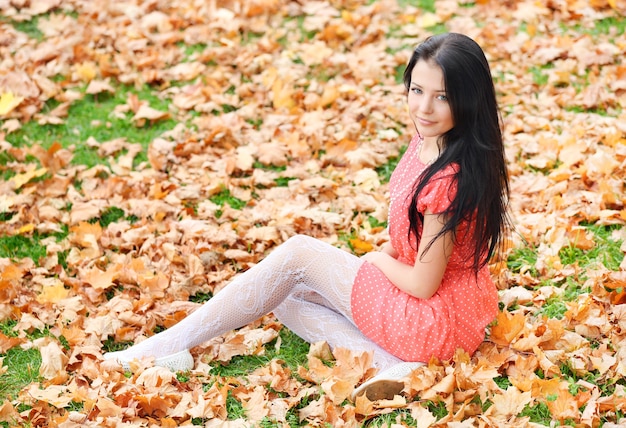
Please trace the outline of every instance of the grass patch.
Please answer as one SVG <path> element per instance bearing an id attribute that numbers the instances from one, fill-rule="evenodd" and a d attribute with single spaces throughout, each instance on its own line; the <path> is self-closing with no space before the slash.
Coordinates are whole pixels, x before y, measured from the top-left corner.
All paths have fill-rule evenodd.
<path id="1" fill-rule="evenodd" d="M 398 4 L 402 7 L 413 6 L 424 11 L 434 13 L 435 11 L 435 0 L 398 0 Z"/>
<path id="2" fill-rule="evenodd" d="M 35 234 L 31 238 L 21 235 L 6 235 L 0 236 L 0 258 L 9 258 L 13 260 L 19 260 L 25 258 L 30 258 L 37 264 L 40 262 L 38 261 L 46 256 L 46 247 L 41 242 L 39 235 Z"/>
<path id="3" fill-rule="evenodd" d="M 408 146 L 401 147 L 398 155 L 394 157 L 389 158 L 388 162 L 376 168 L 376 171 L 382 183 L 386 183 L 389 181 L 393 172 L 407 148 Z"/>
<path id="4" fill-rule="evenodd" d="M 531 422 L 539 424 L 546 426 L 550 426 L 552 421 L 552 416 L 547 405 L 544 403 L 538 403 L 532 406 L 527 405 L 518 416 L 521 417 L 529 417 L 530 421 Z"/>
<path id="5" fill-rule="evenodd" d="M 562 23 L 561 28 L 566 31 L 569 30 L 577 34 L 587 34 L 593 37 L 604 36 L 608 35 L 611 36 L 622 36 L 626 30 L 626 17 L 611 16 L 606 18 L 595 20 L 593 27 L 589 27 L 578 24 L 573 26 L 568 26 Z"/>
<path id="6" fill-rule="evenodd" d="M 545 74 L 544 71 L 545 70 L 553 68 L 553 65 L 540 66 L 542 67 L 534 66 L 529 68 L 528 71 L 532 77 L 534 83 L 538 86 L 544 86 L 548 83 L 549 79 L 548 74 Z"/>
<path id="7" fill-rule="evenodd" d="M 246 206 L 246 201 L 239 199 L 232 195 L 228 189 L 223 189 L 222 191 L 213 196 L 208 199 L 217 205 L 222 206 L 226 203 L 232 208 L 236 210 L 239 210 Z M 215 213 L 216 218 L 220 218 L 224 211 L 218 209 Z"/>
<path id="8" fill-rule="evenodd" d="M 124 138 L 128 142 L 141 144 L 145 149 L 154 138 L 171 129 L 178 123 L 172 119 L 162 120 L 151 124 L 147 123 L 143 126 L 136 126 L 131 120 L 133 113 L 114 113 L 117 106 L 126 104 L 130 95 L 134 94 L 141 100 L 149 103 L 150 107 L 162 111 L 168 111 L 168 102 L 154 94 L 154 88 L 146 86 L 137 91 L 133 86 L 111 83 L 115 91 L 113 94 L 103 93 L 96 95 L 84 95 L 82 99 L 73 102 L 64 124 L 58 125 L 40 125 L 35 121 L 30 121 L 23 124 L 22 128 L 6 136 L 6 140 L 14 146 L 31 145 L 37 143 L 47 149 L 56 141 L 66 148 L 74 147 L 72 164 L 90 167 L 100 164 L 107 164 L 106 160 L 99 156 L 96 148 L 84 144 L 91 136 L 100 143 L 120 138 Z M 48 113 L 60 104 L 55 100 L 48 100 L 42 111 L 43 115 Z M 139 160 L 147 160 L 147 155 L 141 154 Z"/>
<path id="9" fill-rule="evenodd" d="M 44 35 L 39 28 L 39 16 L 34 16 L 28 20 L 20 21 L 9 19 L 0 15 L 0 22 L 4 22 L 10 24 L 17 31 L 21 32 L 25 34 L 30 38 L 40 41 L 44 40 Z"/>
<path id="10" fill-rule="evenodd" d="M 13 399 L 16 398 L 17 394 L 26 386 L 34 382 L 40 382 L 42 379 L 39 374 L 39 368 L 41 364 L 41 356 L 39 351 L 34 348 L 24 350 L 18 347 L 9 349 L 6 354 L 2 355 L 4 358 L 3 363 L 8 369 L 4 374 L 0 375 L 0 396 Z"/>
<path id="11" fill-rule="evenodd" d="M 57 243 L 67 237 L 69 230 L 67 225 L 62 225 L 61 232 L 41 235 L 35 231 L 32 236 L 18 235 L 0 235 L 0 258 L 8 258 L 14 260 L 19 260 L 25 258 L 30 258 L 35 264 L 39 265 L 39 260 L 45 257 L 47 253 L 46 246 L 44 240 L 54 236 Z M 3 213 L 2 218 L 8 218 L 12 217 L 12 213 Z"/>
<path id="12" fill-rule="evenodd" d="M 310 344 L 305 341 L 287 328 L 282 328 L 279 334 L 281 341 L 281 346 L 277 351 L 275 347 L 276 340 L 265 345 L 266 352 L 265 355 L 246 356 L 236 356 L 227 364 L 214 366 L 211 373 L 221 376 L 228 377 L 244 377 L 260 367 L 267 365 L 272 360 L 277 358 L 281 360 L 295 373 L 297 370 L 298 366 L 306 366 L 308 353 Z"/>
<path id="13" fill-rule="evenodd" d="M 361 426 L 365 427 L 372 428 L 378 427 L 382 428 L 386 428 L 394 426 L 417 426 L 417 421 L 413 418 L 408 410 L 403 409 L 401 410 L 395 410 L 387 414 L 381 415 L 377 417 L 367 421 Z M 402 424 L 398 425 L 401 420 Z"/>
<path id="14" fill-rule="evenodd" d="M 0 397 L 5 397 L 9 399 L 14 399 L 21 390 L 26 386 L 34 382 L 40 382 L 42 379 L 39 374 L 39 369 L 41 365 L 41 354 L 36 348 L 24 349 L 17 347 L 9 349 L 6 353 L 0 355 L 3 359 L 3 366 L 7 366 L 7 371 L 0 376 Z M 9 337 L 17 337 L 18 333 L 13 329 L 17 325 L 17 321 L 11 320 L 0 322 L 0 332 Z M 46 336 L 51 336 L 50 331 L 36 331 L 26 336 L 30 339 L 34 339 Z"/>
<path id="15" fill-rule="evenodd" d="M 624 254 L 621 248 L 623 241 L 618 239 L 614 239 L 612 233 L 617 229 L 622 228 L 620 226 L 585 225 L 583 226 L 593 233 L 595 245 L 591 249 L 585 250 L 576 247 L 575 244 L 561 249 L 559 255 L 561 262 L 565 265 L 577 264 L 582 267 L 588 267 L 600 263 L 612 271 L 618 271 L 624 258 Z"/>
<path id="16" fill-rule="evenodd" d="M 119 220 L 126 219 L 130 221 L 131 223 L 137 220 L 136 217 L 131 217 L 133 216 L 126 217 L 124 210 L 120 208 L 111 206 L 107 208 L 101 213 L 100 217 L 91 219 L 89 223 L 99 223 L 102 228 L 106 228 L 108 226 L 112 223 L 118 222 Z"/>

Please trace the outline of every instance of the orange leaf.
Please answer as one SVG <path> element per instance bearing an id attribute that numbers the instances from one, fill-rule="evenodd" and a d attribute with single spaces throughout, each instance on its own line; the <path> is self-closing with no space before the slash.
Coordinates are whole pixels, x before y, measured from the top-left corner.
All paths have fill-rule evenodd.
<path id="1" fill-rule="evenodd" d="M 580 414 L 575 397 L 566 389 L 561 389 L 558 393 L 556 400 L 548 399 L 546 403 L 554 420 L 558 420 L 562 422 L 568 419 L 578 420 Z"/>
<path id="2" fill-rule="evenodd" d="M 350 243 L 355 251 L 356 253 L 360 254 L 369 252 L 373 250 L 373 245 L 370 243 L 357 238 L 353 238 L 355 239 L 350 239 Z"/>
<path id="3" fill-rule="evenodd" d="M 558 394 L 560 386 L 561 381 L 559 378 L 545 379 L 536 378 L 533 382 L 532 389 L 532 393 L 533 397 L 541 397 L 545 398 L 552 395 Z"/>
<path id="4" fill-rule="evenodd" d="M 85 248 L 92 247 L 97 240 L 101 237 L 102 233 L 102 229 L 99 223 L 78 222 L 80 223 L 69 230 L 72 234 L 71 238 L 71 242 L 75 243 Z"/>
<path id="5" fill-rule="evenodd" d="M 47 379 L 51 379 L 56 377 L 65 372 L 65 367 L 68 361 L 68 357 L 64 353 L 57 341 L 51 341 L 48 344 L 40 348 L 41 357 L 42 361 L 39 370 L 40 375 Z"/>
<path id="6" fill-rule="evenodd" d="M 0 332 L 0 354 L 4 354 L 5 353 L 10 349 L 21 344 L 25 340 L 15 337 L 10 337 Z"/>
<path id="7" fill-rule="evenodd" d="M 37 297 L 37 301 L 40 303 L 57 303 L 62 300 L 69 296 L 69 290 L 65 288 L 63 284 L 59 281 L 56 285 L 44 286 L 41 293 Z"/>
<path id="8" fill-rule="evenodd" d="M 169 409 L 175 405 L 172 399 L 166 396 L 162 396 L 158 393 L 148 394 L 136 395 L 134 398 L 137 402 L 139 412 L 141 416 L 164 417 L 166 416 Z"/>
<path id="9" fill-rule="evenodd" d="M 511 386 L 502 394 L 494 395 L 492 399 L 493 404 L 485 413 L 506 419 L 521 412 L 527 404 L 532 402 L 531 392 L 520 392 L 515 386 Z"/>
<path id="10" fill-rule="evenodd" d="M 496 323 L 492 328 L 490 337 L 493 342 L 499 345 L 506 346 L 512 343 L 524 329 L 525 321 L 524 315 L 519 313 L 513 315 L 507 312 L 499 312 L 496 318 Z"/>
<path id="11" fill-rule="evenodd" d="M 114 281 L 117 279 L 118 273 L 116 269 L 110 268 L 106 270 L 108 271 L 103 271 L 96 267 L 94 267 L 89 270 L 83 273 L 82 278 L 85 282 L 91 285 L 94 289 L 102 291 L 107 289 L 114 285 Z"/>

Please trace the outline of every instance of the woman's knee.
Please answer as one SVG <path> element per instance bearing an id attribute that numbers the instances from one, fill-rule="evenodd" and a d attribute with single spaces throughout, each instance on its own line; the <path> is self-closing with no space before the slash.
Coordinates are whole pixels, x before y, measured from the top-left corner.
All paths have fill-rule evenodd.
<path id="1" fill-rule="evenodd" d="M 290 237 L 283 245 L 294 247 L 306 247 L 311 245 L 316 239 L 306 235 L 299 234 Z"/>

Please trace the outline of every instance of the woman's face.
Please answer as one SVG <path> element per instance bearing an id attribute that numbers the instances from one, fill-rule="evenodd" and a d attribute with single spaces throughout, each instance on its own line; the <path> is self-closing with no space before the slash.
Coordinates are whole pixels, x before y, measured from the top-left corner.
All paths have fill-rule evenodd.
<path id="1" fill-rule="evenodd" d="M 408 94 L 408 106 L 410 116 L 419 134 L 426 139 L 437 138 L 452 129 L 454 125 L 451 110 L 446 93 L 442 70 L 435 62 L 419 60 L 413 69 L 411 75 L 411 81 Z"/>

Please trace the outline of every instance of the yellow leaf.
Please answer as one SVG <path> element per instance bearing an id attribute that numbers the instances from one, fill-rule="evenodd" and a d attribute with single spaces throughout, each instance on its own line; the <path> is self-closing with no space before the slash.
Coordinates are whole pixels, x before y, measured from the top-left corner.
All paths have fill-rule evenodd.
<path id="1" fill-rule="evenodd" d="M 373 247 L 374 246 L 370 243 L 357 238 L 353 238 L 355 239 L 350 239 L 350 242 L 356 253 L 364 253 L 372 251 Z"/>
<path id="2" fill-rule="evenodd" d="M 423 28 L 427 28 L 432 27 L 440 23 L 442 23 L 441 22 L 440 18 L 436 15 L 432 13 L 428 13 L 421 16 L 418 20 L 418 25 L 422 27 Z"/>
<path id="3" fill-rule="evenodd" d="M 39 374 L 45 378 L 50 379 L 63 374 L 68 361 L 68 357 L 64 353 L 59 344 L 55 341 L 51 341 L 51 342 L 40 348 L 40 350 L 42 361 L 39 370 Z"/>
<path id="4" fill-rule="evenodd" d="M 526 405 L 532 402 L 531 392 L 520 392 L 515 386 L 510 386 L 501 394 L 497 394 L 492 398 L 493 404 L 487 411 L 486 414 L 492 415 L 501 419 L 507 419 L 513 415 L 516 415 L 520 413 Z"/>
<path id="5" fill-rule="evenodd" d="M 58 285 L 49 286 L 45 286 L 42 291 L 37 297 L 37 301 L 42 304 L 45 303 L 57 303 L 62 300 L 68 297 L 69 293 L 69 290 L 65 289 L 64 285 L 59 281 Z"/>
<path id="6" fill-rule="evenodd" d="M 6 115 L 19 105 L 23 101 L 23 97 L 16 97 L 13 93 L 9 92 L 0 94 L 0 116 Z"/>
<path id="7" fill-rule="evenodd" d="M 87 271 L 83 273 L 83 280 L 88 283 L 97 290 L 105 290 L 110 287 L 114 285 L 113 282 L 117 279 L 118 273 L 115 269 L 108 269 L 107 271 L 103 271 L 96 267 L 94 267 Z"/>
<path id="8" fill-rule="evenodd" d="M 562 422 L 567 419 L 577 420 L 580 414 L 576 400 L 568 390 L 561 389 L 554 400 L 548 399 L 546 403 L 551 413 L 552 419 L 561 421 Z"/>
<path id="9" fill-rule="evenodd" d="M 294 106 L 295 102 L 293 98 L 293 87 L 287 82 L 277 77 L 272 86 L 273 104 L 275 108 L 282 108 L 280 107 L 290 108 Z"/>
<path id="10" fill-rule="evenodd" d="M 28 224 L 23 226 L 18 229 L 17 234 L 22 234 L 29 233 L 33 231 L 35 227 L 34 224 L 30 223 Z"/>
<path id="11" fill-rule="evenodd" d="M 513 315 L 506 312 L 501 312 L 497 315 L 496 324 L 492 328 L 491 335 L 491 339 L 494 343 L 506 346 L 510 344 L 518 335 L 523 330 L 525 322 L 525 318 L 523 314 L 517 314 Z"/>
<path id="12" fill-rule="evenodd" d="M 97 73 L 94 63 L 86 62 L 81 64 L 77 67 L 76 72 L 79 78 L 84 81 L 89 82 L 96 77 Z"/>
<path id="13" fill-rule="evenodd" d="M 41 168 L 37 169 L 33 168 L 28 171 L 24 173 L 18 174 L 13 177 L 12 180 L 15 184 L 16 189 L 20 188 L 25 184 L 29 182 L 34 178 L 38 178 L 46 174 L 48 170 L 47 168 Z"/>

